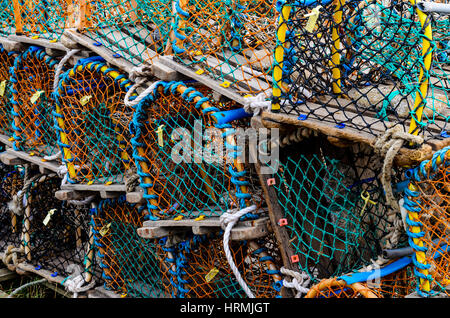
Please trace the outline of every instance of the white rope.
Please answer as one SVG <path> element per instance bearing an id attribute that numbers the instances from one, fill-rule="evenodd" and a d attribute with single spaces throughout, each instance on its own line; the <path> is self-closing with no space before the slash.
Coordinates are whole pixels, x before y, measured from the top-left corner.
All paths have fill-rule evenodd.
<path id="1" fill-rule="evenodd" d="M 266 96 L 267 95 L 263 92 L 255 96 L 244 97 L 244 110 L 248 113 L 252 114 L 256 116 L 260 114 L 261 110 L 268 110 L 268 112 L 271 108 L 271 101 L 266 101 L 266 98 L 271 98 Z"/>
<path id="2" fill-rule="evenodd" d="M 61 72 L 64 65 L 72 56 L 80 51 L 79 49 L 72 49 L 74 50 L 70 50 L 61 60 L 58 64 L 55 70 L 54 76 L 53 87 L 53 91 L 56 92 L 59 82 L 59 77 Z"/>
<path id="3" fill-rule="evenodd" d="M 34 281 L 23 285 L 16 289 L 10 294 L 9 294 L 7 298 L 11 298 L 16 294 L 22 290 L 30 286 L 39 284 L 47 281 L 46 279 L 42 279 L 40 280 Z"/>
<path id="4" fill-rule="evenodd" d="M 65 164 L 63 164 L 58 167 L 56 172 L 59 177 L 62 178 L 61 185 L 62 186 L 66 184 L 67 184 L 67 178 L 68 178 L 67 174 L 68 170 Z M 82 200 L 69 200 L 67 201 L 68 203 L 73 205 L 80 206 L 86 205 L 91 203 L 95 197 L 95 195 L 91 195 Z M 75 169 L 78 169 L 79 167 L 78 165 L 74 165 Z"/>
<path id="5" fill-rule="evenodd" d="M 71 264 L 67 267 L 66 271 L 70 273 L 75 273 L 72 278 L 72 275 L 67 278 L 66 279 L 63 284 L 67 290 L 73 293 L 73 298 L 77 298 L 79 293 L 88 291 L 88 290 L 92 289 L 95 285 L 95 281 L 92 277 L 92 281 L 87 285 L 83 287 L 84 282 L 85 283 L 86 279 L 81 272 L 80 266 L 76 264 Z"/>
<path id="6" fill-rule="evenodd" d="M 61 158 L 61 151 L 59 151 L 55 154 L 50 156 L 44 156 L 43 159 L 47 161 L 52 161 L 58 159 L 60 156 Z"/>
<path id="7" fill-rule="evenodd" d="M 307 294 L 309 290 L 310 289 L 306 287 L 310 285 L 310 276 L 303 272 L 302 273 L 287 269 L 288 268 L 282 267 L 280 270 L 282 274 L 289 276 L 293 277 L 292 278 L 290 282 L 285 279 L 283 279 L 283 286 L 289 288 L 293 288 L 297 290 L 297 294 L 296 294 L 295 298 L 300 298 L 303 294 Z"/>
<path id="8" fill-rule="evenodd" d="M 82 200 L 68 200 L 67 202 L 70 204 L 78 206 L 82 206 L 90 204 L 95 198 L 96 197 L 95 195 L 91 195 Z"/>
<path id="9" fill-rule="evenodd" d="M 226 258 L 238 282 L 242 288 L 249 298 L 255 298 L 255 297 L 243 279 L 240 273 L 233 260 L 229 246 L 229 242 L 231 231 L 234 225 L 238 222 L 240 217 L 248 213 L 252 212 L 256 210 L 256 204 L 251 206 L 243 209 L 233 213 L 234 210 L 230 210 L 220 216 L 220 222 L 222 227 L 225 230 L 223 238 L 223 246 Z"/>
<path id="10" fill-rule="evenodd" d="M 148 77 L 152 75 L 151 69 L 148 65 L 144 65 L 139 67 L 134 67 L 131 71 L 129 77 L 135 83 L 128 91 L 125 96 L 124 100 L 124 104 L 128 107 L 133 107 L 140 103 L 142 99 L 153 91 L 156 82 L 153 83 L 133 100 L 131 102 L 130 98 L 133 93 L 135 93 L 136 89 L 148 81 Z"/>

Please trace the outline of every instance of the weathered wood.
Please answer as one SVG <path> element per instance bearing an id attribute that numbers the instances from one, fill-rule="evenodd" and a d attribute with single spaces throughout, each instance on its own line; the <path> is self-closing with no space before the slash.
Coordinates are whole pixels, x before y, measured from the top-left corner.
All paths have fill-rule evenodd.
<path id="1" fill-rule="evenodd" d="M 121 193 L 116 191 L 109 191 L 101 190 L 100 192 L 99 190 L 100 196 L 103 199 L 109 199 L 116 198 L 121 195 Z"/>
<path id="2" fill-rule="evenodd" d="M 108 185 L 102 184 L 64 184 L 65 185 L 61 185 L 61 190 L 69 190 L 82 192 L 83 191 L 87 191 L 92 192 L 90 191 L 100 192 L 104 192 L 104 195 L 108 196 L 110 192 L 126 192 L 126 186 L 123 184 L 112 184 Z"/>
<path id="3" fill-rule="evenodd" d="M 61 282 L 66 278 L 59 275 L 55 275 L 57 276 L 53 277 L 53 273 L 47 270 L 42 268 L 38 270 L 34 268 L 36 267 L 35 266 L 27 263 L 20 263 L 16 265 L 19 270 L 20 270 L 38 275 L 46 279 L 50 282 L 55 282 L 53 283 L 61 284 Z"/>
<path id="4" fill-rule="evenodd" d="M 59 190 L 55 192 L 55 197 L 59 200 L 65 201 L 70 200 L 81 200 L 86 198 L 87 194 L 85 193 L 80 192 L 71 190 Z"/>
<path id="5" fill-rule="evenodd" d="M 9 147 L 12 147 L 13 145 L 13 141 L 9 139 L 12 138 L 5 135 L 0 134 L 0 143 L 1 143 Z"/>
<path id="6" fill-rule="evenodd" d="M 43 285 L 59 294 L 64 297 L 72 298 L 73 294 L 70 292 L 61 287 L 61 285 L 56 283 L 46 282 L 44 282 Z M 81 298 L 80 295 L 79 297 Z"/>
<path id="7" fill-rule="evenodd" d="M 10 280 L 15 278 L 19 275 L 17 273 L 9 270 L 10 269 L 5 268 L 1 268 L 0 271 L 0 282 L 2 282 Z"/>
<path id="8" fill-rule="evenodd" d="M 18 35 L 10 35 L 7 39 L 14 41 L 24 43 L 31 45 L 40 46 L 46 48 L 50 48 L 63 51 L 67 51 L 67 48 L 62 44 L 58 42 L 51 42 L 50 40 L 41 38 L 35 39 L 34 39 L 30 37 Z"/>
<path id="9" fill-rule="evenodd" d="M 37 165 L 40 167 L 47 169 L 48 171 L 57 172 L 59 168 L 59 164 L 58 164 L 54 161 L 43 161 L 43 158 L 42 158 L 38 156 L 32 156 L 22 151 L 17 151 L 10 148 L 9 147 L 6 151 L 6 152 L 11 155 L 33 164 Z"/>
<path id="10" fill-rule="evenodd" d="M 164 237 L 162 236 L 172 235 L 168 232 L 177 231 L 185 231 L 191 229 L 194 234 L 204 234 L 217 229 L 221 227 L 220 217 L 212 217 L 196 221 L 195 219 L 167 220 L 145 221 L 142 228 L 138 229 L 138 234 L 143 237 L 149 238 Z M 268 218 L 261 218 L 256 220 L 238 221 L 231 231 L 231 240 L 247 240 L 254 239 L 266 236 L 268 233 Z M 149 229 L 146 232 L 145 229 Z"/>
<path id="11" fill-rule="evenodd" d="M 28 162 L 24 160 L 6 152 L 4 152 L 0 154 L 0 159 L 4 164 L 9 165 L 21 165 L 26 163 Z"/>
<path id="12" fill-rule="evenodd" d="M 20 42 L 9 40 L 8 38 L 0 37 L 0 43 L 6 51 L 16 51 L 21 52 L 23 49 L 24 51 L 24 45 Z"/>
<path id="13" fill-rule="evenodd" d="M 88 298 L 121 298 L 121 296 L 120 295 L 116 293 L 105 289 L 104 287 L 100 286 L 101 287 L 96 287 L 96 288 L 87 292 L 88 296 Z"/>

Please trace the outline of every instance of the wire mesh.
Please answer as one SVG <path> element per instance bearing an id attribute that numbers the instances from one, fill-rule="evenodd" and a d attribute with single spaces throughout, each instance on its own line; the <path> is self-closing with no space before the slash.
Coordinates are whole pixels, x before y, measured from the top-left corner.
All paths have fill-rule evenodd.
<path id="1" fill-rule="evenodd" d="M 99 57 L 92 57 L 81 60 L 71 69 L 62 75 L 55 96 L 57 104 L 55 116 L 59 138 L 59 143 L 68 172 L 68 183 L 94 183 L 123 182 L 126 171 L 132 167 L 130 136 L 128 126 L 132 118 L 133 109 L 124 105 L 124 96 L 132 84 L 124 74 L 107 66 L 105 60 Z"/>
<path id="2" fill-rule="evenodd" d="M 4 49 L 3 46 L 0 46 L 0 134 L 11 137 L 13 133 L 12 128 L 12 119 L 13 119 L 11 111 L 12 110 L 11 95 L 11 86 L 9 70 L 13 66 L 16 55 L 17 57 L 17 52 L 9 52 Z"/>

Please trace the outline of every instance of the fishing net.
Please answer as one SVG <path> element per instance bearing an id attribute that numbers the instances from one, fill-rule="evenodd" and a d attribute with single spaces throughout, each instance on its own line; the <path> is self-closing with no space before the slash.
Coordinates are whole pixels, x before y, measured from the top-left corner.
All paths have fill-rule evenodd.
<path id="1" fill-rule="evenodd" d="M 53 175 L 42 175 L 38 174 L 26 180 L 25 185 L 22 191 L 25 196 L 23 232 L 23 244 L 26 262 L 34 266 L 36 270 L 44 269 L 51 272 L 51 277 L 64 277 L 82 275 L 84 282 L 89 284 L 100 273 L 96 265 L 94 255 L 93 235 L 91 229 L 91 217 L 87 206 L 74 206 L 55 198 L 55 193 L 59 188 L 61 180 Z"/>
<path id="2" fill-rule="evenodd" d="M 22 224 L 22 219 L 18 211 L 11 210 L 9 205 L 12 200 L 14 195 L 23 188 L 23 171 L 17 167 L 0 164 L 0 179 L 1 177 L 0 189 L 0 252 L 4 252 L 7 247 L 11 245 L 18 248 L 21 244 Z"/>
<path id="3" fill-rule="evenodd" d="M 440 135 L 446 124 L 445 119 L 448 109 L 447 97 L 437 90 L 428 92 L 432 57 L 432 52 L 436 45 L 431 39 L 431 31 L 432 25 L 429 17 L 419 11 L 407 1 L 379 1 L 375 0 L 353 1 L 322 1 L 321 6 L 313 7 L 318 3 L 307 1 L 301 5 L 296 2 L 288 1 L 278 8 L 283 12 L 278 28 L 278 39 L 275 56 L 273 101 L 272 110 L 350 127 L 377 136 L 393 125 L 401 125 L 404 131 L 417 135 L 421 132 L 426 131 L 425 139 L 429 139 Z"/>
<path id="4" fill-rule="evenodd" d="M 100 265 L 103 271 L 104 288 L 118 292 L 123 296 L 144 298 L 176 297 L 176 285 L 171 274 L 175 262 L 172 248 L 166 238 L 160 240 L 144 239 L 138 236 L 137 229 L 143 224 L 144 216 L 142 208 L 127 203 L 124 196 L 117 199 L 108 199 L 100 201 L 97 208 L 93 210 L 93 218 L 95 226 L 95 243 L 98 249 L 98 254 Z"/>
<path id="5" fill-rule="evenodd" d="M 98 1 L 86 3 L 84 9 L 84 20 L 79 26 L 79 30 L 94 40 L 94 45 L 98 46 L 102 45 L 116 54 L 112 55 L 117 58 L 122 57 L 134 64 L 138 65 L 143 61 L 151 62 L 153 57 L 165 53 L 170 48 L 169 33 L 171 29 L 172 17 L 172 1 L 136 0 L 127 1 L 123 0 L 115 0 L 113 1 L 102 0 Z"/>
<path id="6" fill-rule="evenodd" d="M 1 0 L 0 3 L 2 10 L 0 13 L 0 24 L 1 22 L 0 34 L 7 36 L 15 33 L 15 28 L 14 13 L 12 4 L 11 0 Z"/>
<path id="7" fill-rule="evenodd" d="M 410 245 L 415 251 L 415 272 L 418 282 L 418 293 L 422 296 L 432 296 L 438 293 L 450 294 L 447 287 L 450 283 L 450 274 L 448 246 L 450 241 L 449 230 L 450 215 L 448 210 L 449 204 L 448 169 L 449 148 L 447 147 L 435 153 L 432 158 L 421 163 L 414 171 L 411 182 L 405 191 L 404 206 L 407 212 L 406 221 L 408 228 L 407 232 L 410 237 Z"/>
<path id="8" fill-rule="evenodd" d="M 122 182 L 126 171 L 130 169 L 132 152 L 128 127 L 132 117 L 133 109 L 124 105 L 124 99 L 126 92 L 132 84 L 125 75 L 107 66 L 105 60 L 99 57 L 93 57 L 80 60 L 72 69 L 61 75 L 55 98 L 57 103 L 55 115 L 63 160 L 68 170 L 68 182 L 75 183 L 94 183 Z"/>
<path id="9" fill-rule="evenodd" d="M 248 120 L 227 123 L 225 118 L 230 118 L 230 112 L 234 114 L 244 112 L 233 103 L 217 103 L 210 100 L 210 92 L 205 86 L 187 87 L 181 82 L 158 82 L 151 93 L 142 100 L 136 108 L 131 126 L 133 153 L 140 179 L 140 185 L 144 190 L 144 196 L 151 219 L 212 217 L 221 215 L 230 209 L 246 207 L 255 204 L 257 208 L 262 207 L 261 192 L 256 185 L 257 176 L 252 166 L 242 163 L 249 161 L 240 160 L 237 153 L 243 149 L 242 145 L 236 142 L 236 129 L 242 125 L 248 125 Z"/>
<path id="10" fill-rule="evenodd" d="M 236 1 L 220 1 L 208 2 L 201 0 L 184 0 L 176 2 L 172 43 L 172 47 L 177 61 L 195 69 L 198 74 L 206 73 L 222 83 L 224 87 L 232 87 L 242 94 L 257 94 L 268 90 L 272 82 L 271 76 L 275 43 L 276 24 L 277 14 L 274 1 L 266 0 Z"/>
<path id="11" fill-rule="evenodd" d="M 18 35 L 24 35 L 35 38 L 43 38 L 51 40 L 59 40 L 62 33 L 69 23 L 68 15 L 73 12 L 69 12 L 68 9 L 73 10 L 74 3 L 78 1 L 68 0 L 12 0 L 7 7 L 15 10 L 11 13 L 11 17 L 14 17 L 15 27 L 15 33 Z"/>
<path id="12" fill-rule="evenodd" d="M 188 239 L 178 243 L 177 272 L 177 280 L 180 292 L 178 297 L 195 298 L 244 298 L 246 295 L 233 273 L 231 268 L 227 261 L 223 247 L 222 238 L 223 233 L 214 233 L 205 235 L 195 235 Z M 258 240 L 242 241 L 231 241 L 230 246 L 232 257 L 244 281 L 257 298 L 273 298 L 279 295 L 282 285 L 280 273 L 278 267 L 281 262 L 277 249 L 276 243 L 269 236 Z"/>
<path id="13" fill-rule="evenodd" d="M 11 86 L 9 70 L 13 66 L 15 57 L 17 56 L 17 52 L 8 52 L 0 44 L 0 134 L 11 137 L 13 132 L 12 129 L 12 116 L 11 112 L 12 108 L 11 99 Z"/>
<path id="14" fill-rule="evenodd" d="M 269 189 L 273 187 L 276 198 L 272 204 L 279 212 L 280 218 L 274 226 L 282 226 L 289 239 L 282 243 L 286 250 L 291 250 L 290 265 L 296 270 L 307 274 L 315 284 L 321 279 L 332 277 L 363 268 L 379 258 L 383 248 L 395 248 L 407 245 L 406 236 L 402 227 L 398 227 L 400 215 L 386 204 L 381 178 L 382 160 L 374 153 L 372 148 L 357 143 L 338 147 L 330 143 L 321 135 L 309 137 L 298 143 L 283 144 L 284 137 L 280 137 L 281 143 L 279 164 L 268 181 Z M 405 183 L 400 182 L 403 176 L 396 172 L 392 181 L 397 185 L 396 190 Z"/>
<path id="15" fill-rule="evenodd" d="M 54 74 L 58 61 L 45 53 L 45 48 L 32 46 L 17 57 L 14 62 L 14 66 L 11 70 L 12 94 L 11 102 L 13 106 L 13 121 L 12 128 L 14 131 L 14 150 L 20 150 L 44 157 L 54 155 L 58 152 L 57 135 L 54 126 L 54 121 L 52 113 L 54 106 L 54 100 L 52 97 Z"/>

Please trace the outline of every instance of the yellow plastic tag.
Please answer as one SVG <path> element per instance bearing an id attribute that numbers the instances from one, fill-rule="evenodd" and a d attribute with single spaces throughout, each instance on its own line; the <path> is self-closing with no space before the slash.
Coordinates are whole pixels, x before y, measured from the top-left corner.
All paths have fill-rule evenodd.
<path id="1" fill-rule="evenodd" d="M 6 87 L 6 82 L 8 81 L 4 80 L 0 82 L 0 96 L 4 96 L 5 89 Z"/>
<path id="2" fill-rule="evenodd" d="M 93 181 L 92 180 L 87 183 L 89 185 L 93 184 Z"/>
<path id="3" fill-rule="evenodd" d="M 164 146 L 163 133 L 164 125 L 160 125 L 157 130 L 156 132 L 158 136 L 158 144 L 161 148 L 162 147 Z"/>
<path id="4" fill-rule="evenodd" d="M 195 73 L 199 75 L 203 74 L 204 72 L 204 70 L 202 69 L 198 69 Z"/>
<path id="5" fill-rule="evenodd" d="M 33 39 L 39 39 L 39 35 L 35 35 L 35 36 L 30 37 Z"/>
<path id="6" fill-rule="evenodd" d="M 86 95 L 88 96 L 83 96 L 80 100 L 81 105 L 83 106 L 87 104 L 92 97 L 92 95 Z"/>
<path id="7" fill-rule="evenodd" d="M 183 215 L 178 215 L 180 216 L 175 217 L 173 220 L 177 221 L 182 219 L 183 217 Z"/>
<path id="8" fill-rule="evenodd" d="M 36 91 L 32 96 L 30 99 L 30 102 L 34 104 L 44 92 L 43 90 L 39 91 Z"/>
<path id="9" fill-rule="evenodd" d="M 34 152 L 30 152 L 29 154 L 30 156 L 34 156 L 36 154 Z"/>
<path id="10" fill-rule="evenodd" d="M 205 215 L 202 215 L 194 219 L 195 221 L 199 221 L 204 219 L 205 217 Z"/>
<path id="11" fill-rule="evenodd" d="M 205 277 L 206 282 L 210 282 L 217 274 L 219 271 L 218 269 L 214 267 L 214 269 L 213 267 Z"/>
<path id="12" fill-rule="evenodd" d="M 107 185 L 107 186 L 112 184 L 112 181 L 109 181 L 104 184 Z"/>
<path id="13" fill-rule="evenodd" d="M 99 232 L 101 236 L 102 236 L 106 235 L 109 230 L 109 229 L 111 225 L 111 223 L 109 223 L 104 226 L 102 228 Z"/>
<path id="14" fill-rule="evenodd" d="M 57 39 L 53 39 L 48 42 L 52 43 L 56 43 L 57 41 Z"/>
<path id="15" fill-rule="evenodd" d="M 51 217 L 54 213 L 55 211 L 56 213 L 56 209 L 51 209 L 50 211 L 49 209 L 47 216 L 44 218 L 43 223 L 46 227 L 49 222 Z"/>
<path id="16" fill-rule="evenodd" d="M 313 32 L 318 18 L 320 14 L 320 11 L 319 11 L 322 6 L 320 6 L 320 5 L 312 9 L 312 11 L 308 14 L 304 16 L 309 18 L 306 24 L 305 30 L 309 32 Z"/>
<path id="17" fill-rule="evenodd" d="M 226 81 L 225 81 L 221 84 L 219 85 L 223 87 L 225 88 L 227 88 L 232 84 L 230 82 Z"/>

